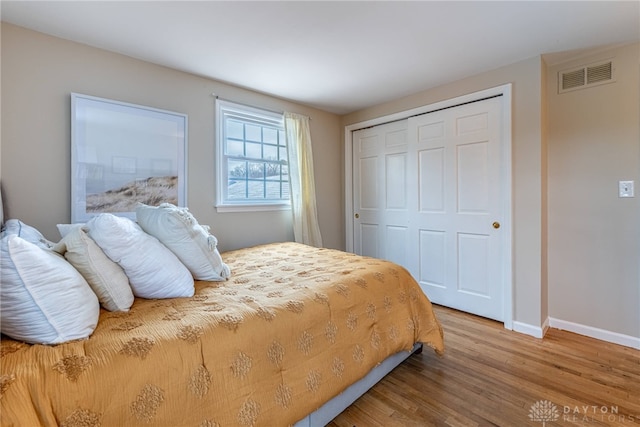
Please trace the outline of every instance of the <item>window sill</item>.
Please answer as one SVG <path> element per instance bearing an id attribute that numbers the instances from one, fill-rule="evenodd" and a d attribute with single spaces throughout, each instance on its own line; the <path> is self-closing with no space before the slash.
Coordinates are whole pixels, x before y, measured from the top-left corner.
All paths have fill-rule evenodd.
<path id="1" fill-rule="evenodd" d="M 259 204 L 257 205 L 216 205 L 215 207 L 218 213 L 237 212 L 250 212 L 273 211 L 291 211 L 291 204 Z"/>

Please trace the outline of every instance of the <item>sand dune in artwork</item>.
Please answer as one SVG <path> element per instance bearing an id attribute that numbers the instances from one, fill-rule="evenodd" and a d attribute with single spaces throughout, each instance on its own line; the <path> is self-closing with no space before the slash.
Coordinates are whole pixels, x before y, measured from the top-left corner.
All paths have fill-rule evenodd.
<path id="1" fill-rule="evenodd" d="M 169 203 L 178 205 L 177 176 L 166 176 L 164 177 L 151 177 L 146 179 L 133 181 L 117 189 L 97 194 L 87 195 L 86 200 L 86 212 L 91 213 L 107 212 L 111 213 L 122 212 L 135 212 L 136 204 L 140 202 L 152 206 L 156 206 L 162 203 Z"/>

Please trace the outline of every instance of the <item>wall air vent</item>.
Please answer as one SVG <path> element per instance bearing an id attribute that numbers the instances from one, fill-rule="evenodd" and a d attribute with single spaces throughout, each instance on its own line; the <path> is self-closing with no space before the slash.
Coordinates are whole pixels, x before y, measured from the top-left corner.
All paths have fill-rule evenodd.
<path id="1" fill-rule="evenodd" d="M 577 88 L 585 85 L 585 67 L 577 70 L 563 73 L 561 73 L 562 78 L 561 85 L 561 91 Z"/>
<path id="2" fill-rule="evenodd" d="M 614 69 L 612 59 L 606 61 L 561 71 L 559 74 L 558 84 L 558 92 L 560 93 L 594 86 L 614 82 L 613 73 Z"/>

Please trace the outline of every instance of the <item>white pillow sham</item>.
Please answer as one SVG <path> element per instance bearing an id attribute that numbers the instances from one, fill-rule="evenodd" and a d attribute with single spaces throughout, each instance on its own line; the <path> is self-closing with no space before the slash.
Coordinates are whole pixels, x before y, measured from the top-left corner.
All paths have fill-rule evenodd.
<path id="1" fill-rule="evenodd" d="M 108 311 L 128 311 L 135 300 L 127 276 L 119 265 L 108 258 L 100 248 L 87 234 L 80 224 L 70 229 L 59 243 L 55 245 L 53 249 L 64 256 L 66 260 L 80 272 L 97 296 L 101 305 Z"/>
<path id="2" fill-rule="evenodd" d="M 69 233 L 76 228 L 85 226 L 84 225 L 84 223 L 75 223 L 71 224 L 58 224 L 56 225 L 60 235 L 62 239 L 63 238 Z"/>
<path id="3" fill-rule="evenodd" d="M 3 333 L 15 339 L 36 344 L 56 344 L 72 340 L 87 338 L 94 330 L 97 324 L 99 315 L 99 305 L 97 297 L 77 270 L 55 252 L 38 247 L 15 234 L 3 233 L 0 243 L 0 266 L 2 270 L 2 285 L 0 289 L 0 328 Z"/>
<path id="4" fill-rule="evenodd" d="M 52 249 L 55 243 L 48 240 L 35 228 L 17 219 L 10 219 L 5 222 L 2 231 L 6 234 L 17 235 L 23 239 L 43 249 Z"/>
<path id="5" fill-rule="evenodd" d="M 92 218 L 86 223 L 89 235 L 112 261 L 116 262 L 121 266 L 128 278 L 134 295 L 138 297 L 153 299 L 158 298 L 191 297 L 194 293 L 194 281 L 189 271 L 174 254 L 154 237 L 146 233 L 132 220 L 106 213 L 102 213 Z"/>
<path id="6" fill-rule="evenodd" d="M 223 281 L 230 277 L 230 269 L 223 261 L 217 248 L 217 239 L 209 233 L 208 228 L 199 224 L 187 208 L 178 207 L 169 203 L 164 203 L 157 207 L 140 204 L 136 207 L 136 214 L 137 222 L 144 231 L 155 237 L 174 253 L 189 270 L 196 280 L 213 281 Z"/>

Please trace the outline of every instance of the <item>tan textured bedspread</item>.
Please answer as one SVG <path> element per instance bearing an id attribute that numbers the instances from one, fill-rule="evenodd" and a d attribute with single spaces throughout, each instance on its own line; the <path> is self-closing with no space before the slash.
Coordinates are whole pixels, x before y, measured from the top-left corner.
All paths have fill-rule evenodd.
<path id="1" fill-rule="evenodd" d="M 191 298 L 163 300 L 137 299 L 129 313 L 102 312 L 98 326 L 90 339 L 55 346 L 29 345 L 3 338 L 1 345 L 0 399 L 1 426 L 203 426 L 287 426 L 299 420 L 363 376 L 386 357 L 401 350 L 410 350 L 414 342 L 423 342 L 440 352 L 443 348 L 442 331 L 429 302 L 407 271 L 395 264 L 333 250 L 313 248 L 294 243 L 281 243 L 223 253 L 234 274 L 228 282 L 196 282 L 196 295 Z"/>

